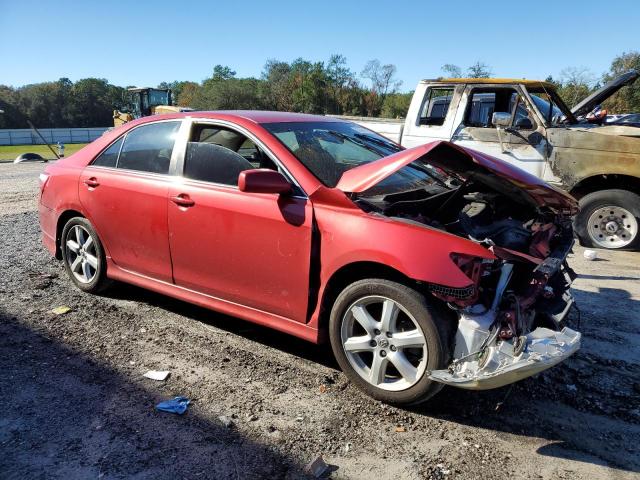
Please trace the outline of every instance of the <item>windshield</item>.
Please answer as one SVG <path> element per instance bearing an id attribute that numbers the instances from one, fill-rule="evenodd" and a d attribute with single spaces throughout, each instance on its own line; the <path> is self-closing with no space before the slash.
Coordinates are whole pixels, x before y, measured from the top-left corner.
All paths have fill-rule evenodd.
<path id="1" fill-rule="evenodd" d="M 373 162 L 381 158 L 401 151 L 403 148 L 370 130 L 350 122 L 293 122 L 261 124 L 274 135 L 326 186 L 335 187 L 344 172 L 363 164 Z M 459 183 L 458 179 L 431 165 L 418 159 L 389 176 L 367 190 L 364 196 L 369 197 L 409 192 L 431 195 L 455 188 Z"/>
<path id="2" fill-rule="evenodd" d="M 166 105 L 170 105 L 169 95 L 169 91 L 163 90 L 149 89 L 148 97 L 149 104 L 152 106 Z"/>
<path id="3" fill-rule="evenodd" d="M 533 89 L 529 88 L 528 90 L 535 105 L 542 115 L 548 126 L 556 126 L 562 124 L 567 123 L 567 120 L 572 121 L 574 120 L 569 108 L 565 105 L 555 91 L 551 89 Z"/>
<path id="4" fill-rule="evenodd" d="M 369 163 L 402 150 L 400 146 L 381 136 L 352 122 L 287 122 L 261 124 L 283 143 L 301 163 L 326 186 L 335 187 L 344 172 L 365 163 Z"/>

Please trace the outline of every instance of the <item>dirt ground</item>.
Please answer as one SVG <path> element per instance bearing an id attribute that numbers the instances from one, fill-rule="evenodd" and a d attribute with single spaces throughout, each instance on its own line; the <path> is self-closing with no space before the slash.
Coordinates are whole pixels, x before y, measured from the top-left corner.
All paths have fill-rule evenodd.
<path id="1" fill-rule="evenodd" d="M 305 478 L 301 468 L 319 453 L 331 466 L 331 478 L 360 479 L 494 479 L 623 479 L 640 478 L 640 253 L 600 252 L 600 261 L 587 262 L 578 247 L 570 262 L 579 274 L 574 290 L 581 310 L 580 329 L 584 335 L 583 348 L 566 363 L 511 387 L 479 393 L 446 388 L 433 402 L 415 409 L 391 408 L 364 396 L 339 372 L 327 346 L 316 346 L 279 333 L 123 284 L 101 297 L 84 294 L 72 286 L 59 263 L 40 244 L 37 214 L 37 177 L 44 164 L 0 164 L 0 478 L 133 479 L 193 478 Z M 180 394 L 194 400 L 183 417 L 154 411 L 155 403 Z M 141 375 L 151 368 L 172 371 L 166 383 L 149 380 Z M 58 305 L 73 309 L 63 316 L 50 313 Z"/>

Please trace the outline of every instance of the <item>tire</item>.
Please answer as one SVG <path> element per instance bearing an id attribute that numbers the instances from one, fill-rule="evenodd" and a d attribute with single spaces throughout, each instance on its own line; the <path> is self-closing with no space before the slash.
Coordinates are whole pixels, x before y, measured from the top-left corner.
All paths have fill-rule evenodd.
<path id="1" fill-rule="evenodd" d="M 111 282 L 106 275 L 106 260 L 103 247 L 96 232 L 89 221 L 82 217 L 73 217 L 65 224 L 61 236 L 60 245 L 65 269 L 70 278 L 79 289 L 91 293 L 100 293 L 110 286 Z"/>
<path id="2" fill-rule="evenodd" d="M 442 384 L 430 380 L 427 376 L 428 371 L 445 368 L 450 359 L 449 346 L 451 319 L 428 304 L 424 296 L 405 285 L 382 279 L 364 279 L 351 284 L 340 293 L 331 310 L 329 325 L 329 335 L 333 352 L 341 368 L 353 383 L 370 396 L 386 403 L 397 405 L 414 405 L 428 400 L 442 388 Z M 396 320 L 389 321 L 388 328 L 382 320 L 393 316 L 384 315 L 385 311 L 392 312 L 397 311 Z M 382 368 L 374 368 L 374 361 Z M 422 348 L 420 342 L 418 335 L 422 335 Z"/>
<path id="3" fill-rule="evenodd" d="M 617 189 L 610 189 L 591 193 L 581 198 L 579 202 L 581 210 L 574 220 L 574 228 L 581 244 L 587 247 L 614 249 L 634 250 L 640 248 L 640 196 L 630 191 Z"/>

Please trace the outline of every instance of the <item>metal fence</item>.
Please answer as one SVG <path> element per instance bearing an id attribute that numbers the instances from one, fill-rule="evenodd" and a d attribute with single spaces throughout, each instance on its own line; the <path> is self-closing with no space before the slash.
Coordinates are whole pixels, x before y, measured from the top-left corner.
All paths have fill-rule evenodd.
<path id="1" fill-rule="evenodd" d="M 98 127 L 94 128 L 68 128 L 38 129 L 47 142 L 53 144 L 60 142 L 64 144 L 83 143 L 88 143 L 100 137 L 107 129 L 107 127 Z M 27 145 L 44 144 L 38 135 L 30 129 L 5 129 L 0 131 L 0 145 Z"/>

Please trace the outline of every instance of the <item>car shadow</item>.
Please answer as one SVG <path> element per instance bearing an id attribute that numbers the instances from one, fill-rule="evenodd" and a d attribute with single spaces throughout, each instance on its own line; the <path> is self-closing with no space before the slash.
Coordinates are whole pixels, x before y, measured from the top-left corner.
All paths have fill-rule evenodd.
<path id="1" fill-rule="evenodd" d="M 143 302 L 150 306 L 162 308 L 173 313 L 182 315 L 247 339 L 323 365 L 338 371 L 338 365 L 334 358 L 328 343 L 317 345 L 270 328 L 223 314 L 135 286 L 121 283 L 117 283 L 104 294 L 114 299 Z"/>
<path id="2" fill-rule="evenodd" d="M 152 478 L 156 479 L 199 478 L 259 479 L 266 478 L 306 478 L 299 464 L 270 447 L 248 439 L 236 430 L 210 421 L 200 414 L 198 403 L 192 404 L 183 416 L 155 411 L 154 404 L 171 397 L 156 383 L 130 376 L 27 325 L 22 319 L 8 314 L 0 309 L 0 446 L 0 478 Z"/>
<path id="3" fill-rule="evenodd" d="M 639 452 L 637 446 L 640 442 L 640 425 L 627 425 L 623 418 L 607 415 L 608 412 L 619 408 L 624 399 L 602 392 L 598 399 L 600 407 L 592 411 L 586 409 L 575 392 L 566 386 L 575 383 L 582 388 L 589 388 L 589 384 L 578 380 L 582 369 L 590 367 L 578 352 L 575 358 L 542 374 L 510 386 L 488 391 L 477 392 L 445 387 L 441 393 L 424 405 L 406 409 L 413 413 L 473 427 L 482 428 L 513 435 L 547 440 L 552 443 L 537 449 L 541 455 L 609 466 L 635 472 L 640 471 Z M 339 370 L 328 345 L 315 345 L 268 328 L 243 321 L 136 287 L 120 284 L 110 291 L 109 297 L 147 303 L 207 324 L 269 347 Z M 627 453 L 613 450 L 603 440 L 608 434 L 628 438 L 631 451 Z M 616 297 L 624 304 L 621 308 L 637 308 L 637 302 L 621 292 L 606 292 Z M 580 297 L 599 295 L 580 291 Z M 598 315 L 597 310 L 589 315 Z M 595 392 L 586 392 L 587 397 Z"/>

